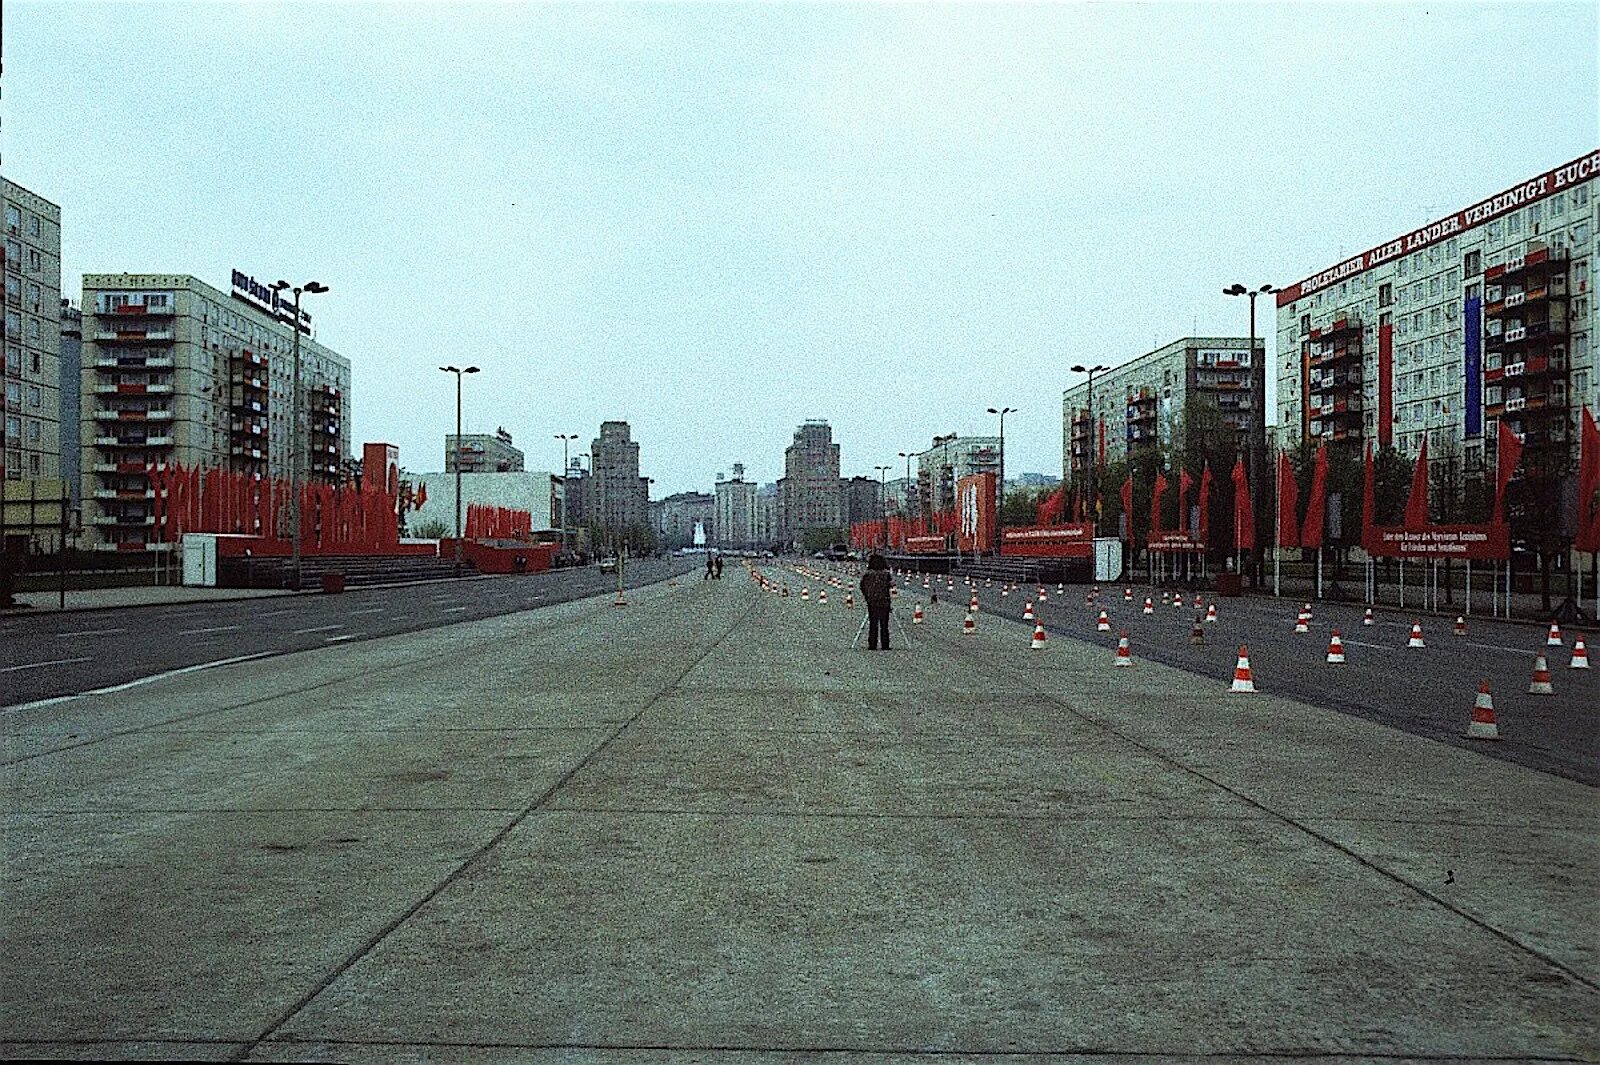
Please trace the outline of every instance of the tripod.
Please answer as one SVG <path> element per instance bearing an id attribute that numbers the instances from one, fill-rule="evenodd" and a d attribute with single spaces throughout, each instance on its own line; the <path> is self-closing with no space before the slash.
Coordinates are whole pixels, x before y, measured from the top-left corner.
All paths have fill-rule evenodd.
<path id="1" fill-rule="evenodd" d="M 892 626 L 897 629 L 905 645 L 908 649 L 913 646 L 905 627 L 899 620 L 895 612 L 891 608 L 890 617 Z M 852 650 L 856 649 L 860 642 L 862 635 L 865 631 L 870 617 L 870 611 L 863 616 L 851 645 Z"/>

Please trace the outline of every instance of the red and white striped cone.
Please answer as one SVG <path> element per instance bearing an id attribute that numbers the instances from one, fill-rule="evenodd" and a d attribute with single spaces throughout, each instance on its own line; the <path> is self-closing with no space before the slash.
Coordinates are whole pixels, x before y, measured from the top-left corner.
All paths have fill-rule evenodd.
<path id="1" fill-rule="evenodd" d="M 1372 608 L 1368 607 L 1365 611 L 1362 621 L 1362 626 L 1371 626 L 1376 625 Z"/>
<path id="2" fill-rule="evenodd" d="M 912 623 L 915 625 L 920 625 L 924 623 L 925 618 L 923 609 L 920 603 L 914 606 L 912 617 Z"/>
<path id="3" fill-rule="evenodd" d="M 826 588 L 820 589 L 818 600 L 819 605 L 827 605 L 827 592 Z"/>
<path id="4" fill-rule="evenodd" d="M 809 601 L 809 586 L 803 586 L 801 592 L 800 598 L 805 601 Z"/>
<path id="5" fill-rule="evenodd" d="M 1217 609 L 1215 603 L 1211 603 L 1207 608 L 1206 614 L 1204 619 L 1206 623 L 1216 623 L 1218 620 Z"/>
<path id="6" fill-rule="evenodd" d="M 1546 646 L 1563 646 L 1563 638 L 1557 622 L 1552 619 L 1547 639 Z"/>
<path id="7" fill-rule="evenodd" d="M 1154 607 L 1152 598 L 1147 596 L 1145 599 L 1143 607 L 1143 613 L 1147 615 L 1154 614 Z"/>
<path id="8" fill-rule="evenodd" d="M 1040 602 L 1046 601 L 1047 597 L 1046 589 L 1041 586 L 1037 590 L 1036 595 L 1036 599 Z"/>
<path id="9" fill-rule="evenodd" d="M 1036 623 L 1032 638 L 1030 645 L 1031 649 L 1041 649 L 1045 647 L 1047 639 L 1046 633 L 1041 623 Z"/>
<path id="10" fill-rule="evenodd" d="M 1548 695 L 1554 694 L 1546 658 L 1543 653 L 1539 653 L 1536 657 L 1527 694 Z"/>
<path id="11" fill-rule="evenodd" d="M 1467 734 L 1468 738 L 1488 740 L 1499 740 L 1499 736 L 1489 682 L 1485 679 L 1481 684 L 1476 698 Z"/>
<path id="12" fill-rule="evenodd" d="M 1085 601 L 1086 605 L 1093 605 L 1095 598 L 1093 592 L 1085 592 Z"/>
<path id="13" fill-rule="evenodd" d="M 975 635 L 976 629 L 974 614 L 969 611 L 964 618 L 962 629 L 963 634 L 968 636 Z"/>
<path id="14" fill-rule="evenodd" d="M 1097 631 L 1106 632 L 1112 631 L 1107 611 L 1102 608 L 1097 623 Z"/>
<path id="15" fill-rule="evenodd" d="M 1467 636 L 1467 628 L 1464 616 L 1458 616 L 1455 621 L 1453 628 L 1454 635 L 1459 636 Z"/>
<path id="16" fill-rule="evenodd" d="M 1426 647 L 1423 637 L 1422 629 L 1419 621 L 1414 621 L 1411 631 L 1407 646 L 1410 648 L 1422 648 Z"/>
<path id="17" fill-rule="evenodd" d="M 1183 608 L 1183 600 L 1181 594 L 1174 594 L 1172 601 L 1172 605 L 1175 609 L 1182 610 Z"/>
<path id="18" fill-rule="evenodd" d="M 1131 587 L 1125 587 L 1123 598 L 1124 601 L 1132 601 L 1134 597 L 1132 592 Z"/>
<path id="19" fill-rule="evenodd" d="M 847 591 L 844 604 L 846 608 L 853 609 L 854 607 L 853 593 L 848 593 Z"/>
<path id="20" fill-rule="evenodd" d="M 1203 604 L 1202 596 L 1197 594 L 1193 597 L 1192 608 L 1197 610 L 1202 608 Z"/>
<path id="21" fill-rule="evenodd" d="M 1064 582 L 1058 582 L 1057 594 L 1060 595 L 1064 594 Z"/>
<path id="22" fill-rule="evenodd" d="M 1116 667 L 1132 667 L 1132 662 L 1129 636 L 1127 630 L 1122 630 L 1119 634 L 1119 640 L 1113 664 Z"/>
<path id="23" fill-rule="evenodd" d="M 969 612 L 974 613 L 978 612 L 979 608 L 979 600 L 975 591 L 970 598 L 969 603 Z"/>
<path id="24" fill-rule="evenodd" d="M 1297 634 L 1309 633 L 1309 616 L 1303 611 L 1298 614 L 1293 630 Z"/>
<path id="25" fill-rule="evenodd" d="M 1022 620 L 1027 621 L 1032 621 L 1036 619 L 1033 611 L 1033 605 L 1031 601 L 1026 602 L 1022 616 Z"/>
<path id="26" fill-rule="evenodd" d="M 1163 590 L 1161 593 L 1161 602 L 1163 606 L 1168 604 L 1170 597 L 1167 591 Z"/>
<path id="27" fill-rule="evenodd" d="M 1302 605 L 1302 612 L 1308 621 L 1312 620 L 1313 616 L 1311 603 L 1307 602 Z"/>
<path id="28" fill-rule="evenodd" d="M 1341 637 L 1339 630 L 1335 628 L 1331 634 L 1326 660 L 1327 664 L 1344 664 L 1346 660 Z"/>
<path id="29" fill-rule="evenodd" d="M 1257 689 L 1255 688 L 1248 653 L 1247 645 L 1241 644 L 1239 649 L 1233 681 L 1230 689 L 1231 693 L 1255 693 Z"/>
<path id="30" fill-rule="evenodd" d="M 1586 646 L 1583 638 L 1580 634 L 1576 636 L 1569 668 L 1586 670 L 1590 668 L 1588 658 Z"/>
<path id="31" fill-rule="evenodd" d="M 1000 594 L 1002 598 L 1009 596 L 1010 590 L 1009 586 L 1002 586 Z"/>

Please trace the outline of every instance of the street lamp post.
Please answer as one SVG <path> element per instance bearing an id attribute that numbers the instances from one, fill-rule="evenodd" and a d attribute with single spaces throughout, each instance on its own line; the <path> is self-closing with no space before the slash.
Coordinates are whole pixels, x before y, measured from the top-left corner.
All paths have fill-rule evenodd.
<path id="1" fill-rule="evenodd" d="M 1081 364 L 1076 364 L 1070 367 L 1072 372 L 1087 374 L 1086 402 L 1089 418 L 1089 437 L 1086 450 L 1087 479 L 1089 490 L 1086 505 L 1090 513 L 1092 533 L 1098 535 L 1097 483 L 1095 479 L 1096 425 L 1093 403 L 1093 382 L 1095 374 L 1111 368 L 1097 363 L 1089 368 Z"/>
<path id="2" fill-rule="evenodd" d="M 998 409 L 992 407 L 987 409 L 987 413 L 999 415 L 999 481 L 997 503 L 997 527 L 1004 527 L 1004 516 L 1003 512 L 1004 500 L 1005 469 L 1004 446 L 1004 423 L 1006 414 L 1017 412 L 1016 408 L 1005 407 Z"/>
<path id="3" fill-rule="evenodd" d="M 300 286 L 293 286 L 288 282 L 280 279 L 270 287 L 277 292 L 291 290 L 294 296 L 293 315 L 290 449 L 291 453 L 290 488 L 291 504 L 291 553 L 292 587 L 297 590 L 301 587 L 301 513 L 300 466 L 302 449 L 300 428 L 301 416 L 301 319 L 300 300 L 302 293 L 323 293 L 329 291 L 328 286 L 316 281 L 309 281 Z"/>
<path id="4" fill-rule="evenodd" d="M 906 453 L 908 452 L 901 452 L 897 455 L 906 460 L 906 491 L 908 498 L 912 492 L 911 469 L 911 459 L 919 457 L 923 452 Z M 917 509 L 920 515 L 921 505 L 920 490 L 917 491 Z"/>
<path id="5" fill-rule="evenodd" d="M 441 371 L 456 374 L 455 497 L 454 573 L 457 578 L 461 577 L 462 557 L 462 458 L 464 450 L 462 444 L 462 378 L 464 374 L 471 374 L 479 372 L 479 368 L 475 366 L 460 368 L 453 366 L 440 367 Z"/>
<path id="6" fill-rule="evenodd" d="M 886 481 L 886 471 L 892 467 L 888 465 L 879 465 L 874 467 L 880 474 L 880 512 L 883 540 L 886 551 L 889 545 L 887 512 Z"/>
<path id="7" fill-rule="evenodd" d="M 576 434 L 555 434 L 554 438 L 563 441 L 562 488 L 562 495 L 561 506 L 562 512 L 561 535 L 561 553 L 565 564 L 568 548 L 568 489 L 569 442 L 579 439 Z"/>
<path id="8" fill-rule="evenodd" d="M 1236 283 L 1222 290 L 1226 296 L 1247 296 L 1249 303 L 1249 339 L 1248 356 L 1251 364 L 1252 400 L 1255 410 L 1261 415 L 1263 426 L 1265 421 L 1264 397 L 1264 382 L 1265 368 L 1255 356 L 1256 322 L 1256 300 L 1259 296 L 1277 293 L 1281 290 L 1269 283 L 1254 289 L 1248 289 L 1241 284 Z M 1262 457 L 1251 432 L 1248 443 L 1250 479 L 1252 484 L 1259 486 L 1262 480 L 1258 465 Z M 1258 390 L 1254 384 L 1259 373 L 1263 382 L 1262 388 Z"/>

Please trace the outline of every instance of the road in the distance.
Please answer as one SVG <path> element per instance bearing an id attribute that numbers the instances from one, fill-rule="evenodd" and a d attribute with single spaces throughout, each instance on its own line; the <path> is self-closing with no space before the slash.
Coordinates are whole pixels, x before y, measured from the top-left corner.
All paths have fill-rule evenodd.
<path id="1" fill-rule="evenodd" d="M 593 566 L 544 573 L 377 588 L 353 588 L 340 595 L 311 594 L 219 602 L 11 615 L 0 620 L 0 707 L 112 686 L 174 669 L 243 656 L 284 653 L 435 627 L 557 604 L 616 589 L 616 577 Z M 637 561 L 626 567 L 624 585 L 634 587 L 693 571 L 699 563 L 691 558 Z M 741 572 L 732 568 L 724 580 Z"/>

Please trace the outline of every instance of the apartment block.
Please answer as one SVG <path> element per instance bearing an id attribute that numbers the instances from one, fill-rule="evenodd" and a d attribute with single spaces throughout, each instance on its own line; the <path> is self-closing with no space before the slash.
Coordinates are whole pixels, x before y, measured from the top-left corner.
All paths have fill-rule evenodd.
<path id="1" fill-rule="evenodd" d="M 0 397 L 0 479 L 53 482 L 62 476 L 61 466 L 59 377 L 61 268 L 60 261 L 61 209 L 49 200 L 5 178 L 0 178 L 0 206 L 4 222 L 4 260 L 0 267 L 4 288 L 2 393 Z"/>

